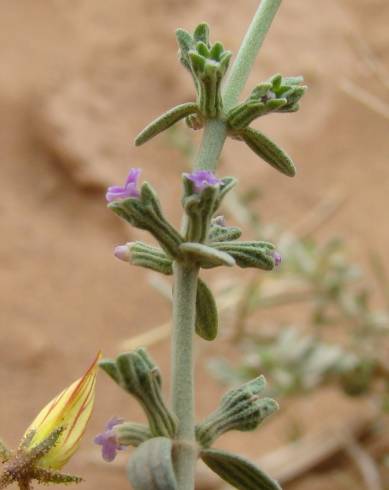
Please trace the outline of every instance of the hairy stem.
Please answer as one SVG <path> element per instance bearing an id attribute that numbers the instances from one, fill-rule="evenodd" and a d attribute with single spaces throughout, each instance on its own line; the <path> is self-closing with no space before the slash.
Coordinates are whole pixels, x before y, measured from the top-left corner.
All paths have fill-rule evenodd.
<path id="1" fill-rule="evenodd" d="M 179 490 L 194 490 L 194 471 L 195 461 L 194 444 L 195 440 L 194 427 L 195 423 L 194 414 L 194 379 L 193 344 L 198 270 L 195 266 L 176 262 L 174 269 L 174 280 L 173 312 L 174 328 L 172 342 L 172 354 L 173 358 L 172 369 L 172 377 L 173 409 L 179 420 L 177 440 L 182 443 L 177 449 L 176 471 Z"/>
<path id="2" fill-rule="evenodd" d="M 281 4 L 281 0 L 262 0 L 258 9 L 248 29 L 234 63 L 229 74 L 224 88 L 223 105 L 226 112 L 232 109 L 236 104 L 245 85 L 260 48 L 275 16 Z"/>
<path id="3" fill-rule="evenodd" d="M 223 121 L 216 119 L 211 119 L 205 124 L 202 142 L 193 168 L 200 169 L 204 169 L 212 171 L 216 169 L 220 156 L 227 134 L 226 126 Z"/>
<path id="4" fill-rule="evenodd" d="M 194 372 L 193 345 L 195 325 L 195 316 L 198 270 L 195 266 L 182 263 L 175 263 L 174 270 L 173 324 L 172 349 L 172 395 L 173 409 L 179 419 L 179 426 L 177 436 L 177 446 L 175 466 L 179 490 L 194 490 L 194 475 L 196 459 L 194 427 L 195 423 L 194 406 Z M 227 111 L 236 103 L 247 79 L 257 53 L 280 5 L 281 0 L 262 0 L 258 10 L 249 28 L 232 69 L 224 91 L 224 106 Z M 215 119 L 207 122 L 205 126 L 201 145 L 194 164 L 194 168 L 215 171 L 218 163 L 227 134 L 227 129 L 224 121 Z"/>

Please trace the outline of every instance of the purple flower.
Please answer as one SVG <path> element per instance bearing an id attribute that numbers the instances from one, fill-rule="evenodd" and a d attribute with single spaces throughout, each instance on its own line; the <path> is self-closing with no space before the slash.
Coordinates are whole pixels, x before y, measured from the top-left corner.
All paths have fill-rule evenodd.
<path id="1" fill-rule="evenodd" d="M 125 421 L 122 419 L 117 417 L 113 417 L 106 425 L 105 429 L 106 429 L 103 433 L 99 434 L 95 437 L 94 442 L 98 445 L 102 446 L 102 456 L 105 461 L 110 462 L 114 460 L 116 456 L 117 451 L 125 449 L 125 446 L 119 444 L 116 433 L 114 427 L 123 423 Z"/>
<path id="2" fill-rule="evenodd" d="M 187 179 L 191 180 L 194 184 L 195 190 L 197 192 L 201 192 L 205 187 L 216 185 L 221 183 L 221 180 L 216 177 L 211 171 L 205 170 L 198 170 L 191 173 L 185 173 L 184 175 Z"/>
<path id="3" fill-rule="evenodd" d="M 139 192 L 137 189 L 137 182 L 142 169 L 139 168 L 132 168 L 130 170 L 124 186 L 112 186 L 108 187 L 106 195 L 106 200 L 109 202 L 125 199 L 130 197 L 137 198 L 139 197 Z"/>
<path id="4" fill-rule="evenodd" d="M 282 257 L 278 252 L 274 251 L 273 254 L 273 256 L 275 264 L 276 267 L 280 265 L 282 261 Z"/>

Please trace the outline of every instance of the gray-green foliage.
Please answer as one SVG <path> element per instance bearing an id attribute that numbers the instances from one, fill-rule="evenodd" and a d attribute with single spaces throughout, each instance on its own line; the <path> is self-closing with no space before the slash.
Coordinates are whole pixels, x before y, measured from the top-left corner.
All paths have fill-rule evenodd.
<path id="1" fill-rule="evenodd" d="M 174 437 L 177 425 L 176 417 L 170 411 L 165 404 L 161 390 L 161 377 L 158 369 L 144 349 L 139 349 L 136 351 L 119 355 L 116 360 L 104 359 L 100 361 L 100 367 L 117 383 L 127 392 L 135 397 L 141 405 L 148 419 L 150 432 L 154 436 Z"/>
<path id="2" fill-rule="evenodd" d="M 389 343 L 389 308 L 385 307 L 380 309 L 372 306 L 372 281 L 363 275 L 360 267 L 350 260 L 343 242 L 338 239 L 330 239 L 322 245 L 310 238 L 301 238 L 273 227 L 262 226 L 259 217 L 250 212 L 250 207 L 243 203 L 248 217 L 260 235 L 273 238 L 276 234 L 285 263 L 272 278 L 274 293 L 269 293 L 265 276 L 249 284 L 244 290 L 245 300 L 240 305 L 239 318 L 235 326 L 237 335 L 243 342 L 245 353 L 237 366 L 233 368 L 226 360 L 214 360 L 211 364 L 213 372 L 221 379 L 227 382 L 242 382 L 264 372 L 271 380 L 272 393 L 293 394 L 309 391 L 326 383 L 335 383 L 348 394 L 355 395 L 371 392 L 379 394 L 377 381 L 381 380 L 384 387 L 389 374 L 385 359 Z M 294 304 L 299 305 L 299 311 L 306 312 L 301 325 L 275 311 L 272 320 L 279 325 L 271 336 L 252 335 L 252 330 L 245 327 L 255 313 L 262 309 Z M 387 281 L 382 263 L 375 258 L 374 267 L 378 274 L 378 286 L 385 295 Z M 331 339 L 331 332 L 341 326 L 338 342 Z M 385 390 L 380 394 L 383 407 L 387 396 Z M 289 284 L 286 292 L 283 284 Z"/>
<path id="3" fill-rule="evenodd" d="M 211 469 L 227 482 L 231 484 L 235 488 L 242 490 L 281 490 L 280 485 L 259 468 L 249 461 L 242 457 L 221 450 L 213 449 L 206 449 L 201 452 L 201 458 Z"/>
<path id="4" fill-rule="evenodd" d="M 237 239 L 241 236 L 241 230 L 236 227 L 228 227 L 216 215 L 224 199 L 237 183 L 233 177 L 224 177 L 214 185 L 209 185 L 198 191 L 186 173 L 184 175 L 182 205 L 187 218 L 187 225 L 185 234 L 177 230 L 164 215 L 157 194 L 150 184 L 144 183 L 141 187 L 139 197 L 131 197 L 110 203 L 109 207 L 118 215 L 133 226 L 149 232 L 158 241 L 160 248 L 139 241 L 127 244 L 129 263 L 146 268 L 165 275 L 173 275 L 173 261 L 193 263 L 200 268 L 207 269 L 223 266 L 237 266 L 243 268 L 249 267 L 269 271 L 275 268 L 275 246 L 269 242 L 259 241 L 242 241 Z M 196 332 L 206 340 L 212 340 L 216 337 L 218 326 L 216 303 L 209 288 L 204 283 L 199 281 L 197 297 Z"/>
<path id="5" fill-rule="evenodd" d="M 227 392 L 223 397 L 219 407 L 206 418 L 206 419 L 196 426 L 196 438 L 203 448 L 209 448 L 223 433 L 233 430 L 244 431 L 251 431 L 257 428 L 262 421 L 278 409 L 278 405 L 273 399 L 260 397 L 259 396 L 266 386 L 265 377 L 261 376 Z"/>
<path id="6" fill-rule="evenodd" d="M 224 48 L 220 42 L 211 43 L 208 24 L 202 23 L 195 30 L 193 35 L 182 29 L 178 29 L 176 33 L 180 61 L 190 73 L 194 81 L 196 92 L 196 102 L 189 102 L 181 104 L 171 109 L 153 121 L 141 131 L 135 140 L 135 145 L 141 145 L 156 135 L 169 128 L 181 119 L 185 119 L 188 126 L 196 130 L 203 128 L 207 120 L 220 119 L 225 123 L 229 134 L 232 138 L 243 141 L 262 159 L 287 176 L 295 176 L 295 168 L 291 159 L 287 154 L 265 135 L 250 126 L 256 119 L 272 113 L 281 113 L 296 112 L 299 108 L 299 102 L 307 88 L 303 83 L 303 77 L 287 77 L 277 74 L 256 86 L 246 100 L 226 112 L 223 107 L 222 82 L 228 68 L 232 53 Z"/>

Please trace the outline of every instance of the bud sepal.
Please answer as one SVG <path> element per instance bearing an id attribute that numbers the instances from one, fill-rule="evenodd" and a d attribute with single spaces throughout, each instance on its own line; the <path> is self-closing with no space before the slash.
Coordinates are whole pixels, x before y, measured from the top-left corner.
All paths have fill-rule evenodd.
<path id="1" fill-rule="evenodd" d="M 108 207 L 113 210 L 116 214 L 135 227 L 148 231 L 159 243 L 165 252 L 171 257 L 176 258 L 179 254 L 178 249 L 183 240 L 181 236 L 165 218 L 162 212 L 159 200 L 156 193 L 150 184 L 145 181 L 140 190 L 140 194 L 138 198 L 131 197 L 126 199 L 116 200 L 109 203 Z"/>
<path id="2" fill-rule="evenodd" d="M 239 131 L 248 127 L 257 118 L 273 112 L 296 112 L 299 108 L 298 102 L 304 94 L 307 88 L 305 85 L 300 85 L 303 81 L 303 77 L 283 77 L 278 74 L 272 77 L 267 81 L 260 84 L 254 89 L 246 101 L 232 109 L 227 115 L 227 123 L 231 129 Z"/>
<path id="3" fill-rule="evenodd" d="M 150 358 L 144 349 L 140 348 L 132 352 L 121 354 L 115 360 L 107 359 L 103 359 L 99 364 L 102 369 L 127 392 L 131 394 L 138 400 L 147 416 L 151 433 L 154 437 L 159 436 L 172 437 L 176 434 L 177 423 L 175 415 L 168 409 L 163 399 L 161 388 L 161 378 L 159 369 Z"/>
<path id="4" fill-rule="evenodd" d="M 212 218 L 221 204 L 224 197 L 232 188 L 236 184 L 236 180 L 232 177 L 225 177 L 221 179 L 216 178 L 211 172 L 203 170 L 198 170 L 188 174 L 183 174 L 183 184 L 184 190 L 182 202 L 183 207 L 188 217 L 188 221 L 187 232 L 185 237 L 187 241 L 203 243 L 207 238 Z"/>
<path id="5" fill-rule="evenodd" d="M 261 376 L 237 388 L 231 390 L 224 395 L 221 401 L 219 408 L 208 416 L 204 421 L 196 426 L 196 437 L 201 446 L 205 448 L 209 447 L 223 434 L 231 430 L 246 431 L 250 431 L 256 429 L 261 422 L 267 417 L 279 409 L 278 404 L 272 398 L 260 398 L 258 395 L 265 389 L 266 383 L 264 376 Z"/>
<path id="6" fill-rule="evenodd" d="M 167 275 L 172 275 L 173 272 L 172 267 L 173 262 L 171 258 L 167 256 L 163 250 L 157 247 L 152 246 L 139 241 L 134 242 L 129 242 L 125 245 L 116 247 L 116 250 L 120 248 L 120 259 L 133 265 L 145 268 Z M 114 255 L 118 256 L 119 254 L 117 253 Z"/>

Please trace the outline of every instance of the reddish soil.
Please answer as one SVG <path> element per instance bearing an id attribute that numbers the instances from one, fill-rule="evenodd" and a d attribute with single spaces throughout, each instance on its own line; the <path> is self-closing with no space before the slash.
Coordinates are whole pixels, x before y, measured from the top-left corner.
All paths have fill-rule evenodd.
<path id="1" fill-rule="evenodd" d="M 3 0 L 0 21 L 0 96 L 1 200 L 0 285 L 1 308 L 0 377 L 2 400 L 0 407 L 0 434 L 13 448 L 37 411 L 62 388 L 79 376 L 100 348 L 106 356 L 115 356 L 122 341 L 169 319 L 170 307 L 149 285 L 145 271 L 125 266 L 112 258 L 113 245 L 142 235 L 124 225 L 105 208 L 104 187 L 122 181 L 129 166 L 143 166 L 145 177 L 156 185 L 168 215 L 179 222 L 180 173 L 187 164 L 181 153 L 162 137 L 137 150 L 129 141 L 154 116 L 177 103 L 193 99 L 192 82 L 176 60 L 175 27 L 191 29 L 203 19 L 211 23 L 213 35 L 235 52 L 258 0 L 232 1 L 126 0 L 75 0 Z M 324 2 L 286 0 L 268 37 L 248 86 L 277 72 L 304 75 L 310 88 L 299 113 L 293 115 L 268 117 L 261 126 L 293 156 L 299 168 L 296 179 L 286 179 L 263 164 L 241 144 L 229 140 L 224 151 L 222 174 L 238 174 L 242 190 L 256 179 L 265 193 L 261 209 L 264 219 L 290 226 L 332 189 L 339 189 L 349 197 L 334 221 L 320 229 L 319 239 L 337 233 L 345 237 L 355 257 L 364 260 L 369 249 L 376 249 L 388 263 L 389 229 L 387 217 L 389 174 L 389 118 L 343 89 L 346 79 L 389 104 L 388 76 L 389 68 L 389 3 L 385 0 L 328 0 Z M 285 443 L 291 417 L 301 417 L 306 431 L 363 409 L 330 390 L 302 400 L 285 402 L 283 410 L 257 434 L 225 437 L 220 444 L 256 457 Z M 96 408 L 81 449 L 67 469 L 85 477 L 84 489 L 129 487 L 124 475 L 125 456 L 112 466 L 101 463 L 91 441 L 111 414 L 142 420 L 138 406 L 101 374 L 98 381 Z M 209 345 L 198 341 L 198 416 L 203 416 L 215 406 L 223 390 L 206 372 L 205 359 L 232 349 L 223 342 Z M 290 487 L 297 490 L 363 488 L 359 476 L 348 472 L 346 463 L 319 475 L 311 475 Z M 169 374 L 169 344 L 166 340 L 150 348 L 167 379 Z"/>

